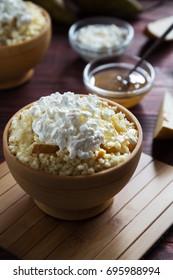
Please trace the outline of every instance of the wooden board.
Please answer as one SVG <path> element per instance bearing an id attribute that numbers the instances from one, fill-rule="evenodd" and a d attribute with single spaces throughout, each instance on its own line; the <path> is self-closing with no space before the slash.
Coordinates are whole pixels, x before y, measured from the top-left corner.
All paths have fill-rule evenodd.
<path id="1" fill-rule="evenodd" d="M 7 249 L 22 259 L 123 259 L 140 259 L 146 252 L 163 234 L 173 224 L 173 167 L 158 161 L 147 155 L 142 154 L 141 160 L 133 177 L 123 190 L 116 196 L 112 205 L 103 213 L 94 218 L 83 221 L 73 222 L 67 222 L 56 219 L 44 214 L 35 204 L 33 200 L 18 186 L 9 171 L 5 162 L 0 165 L 0 245 Z"/>

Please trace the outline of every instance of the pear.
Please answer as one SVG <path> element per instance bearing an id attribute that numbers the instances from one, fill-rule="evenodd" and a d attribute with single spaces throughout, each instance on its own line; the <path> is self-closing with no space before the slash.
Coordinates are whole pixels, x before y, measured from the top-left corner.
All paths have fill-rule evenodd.
<path id="1" fill-rule="evenodd" d="M 72 2 L 78 6 L 81 10 L 81 11 L 92 14 L 99 14 L 119 16 L 131 16 L 138 13 L 142 11 L 143 8 L 141 4 L 136 0 L 93 0 L 72 0 Z"/>
<path id="2" fill-rule="evenodd" d="M 34 0 L 31 2 L 33 2 L 38 5 L 42 7 L 47 10 L 53 19 L 57 21 L 61 22 L 65 24 L 70 24 L 76 21 L 77 19 L 77 18 L 76 14 L 65 5 L 65 1 L 63 0 Z"/>

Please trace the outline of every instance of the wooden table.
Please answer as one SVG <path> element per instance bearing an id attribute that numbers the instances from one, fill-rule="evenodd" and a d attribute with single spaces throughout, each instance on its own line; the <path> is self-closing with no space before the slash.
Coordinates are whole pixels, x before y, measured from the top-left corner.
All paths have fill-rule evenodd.
<path id="1" fill-rule="evenodd" d="M 68 28 L 54 24 L 52 40 L 48 52 L 44 58 L 35 69 L 34 75 L 31 81 L 20 87 L 13 89 L 0 92 L 0 162 L 4 161 L 2 146 L 2 135 L 4 127 L 11 116 L 19 109 L 25 105 L 36 100 L 41 96 L 50 94 L 53 92 L 58 91 L 62 93 L 66 91 L 73 91 L 76 93 L 87 93 L 82 80 L 82 72 L 86 64 L 71 48 L 68 42 L 68 35 L 67 37 Z M 153 141 L 153 132 L 160 105 L 165 91 L 167 89 L 173 92 L 173 68 L 172 64 L 173 60 L 173 41 L 162 45 L 149 57 L 148 61 L 155 67 L 156 73 L 156 77 L 154 85 L 150 93 L 142 100 L 140 104 L 131 109 L 131 110 L 138 118 L 142 126 L 144 134 L 143 152 L 163 162 L 173 165 L 173 148 L 172 141 Z M 152 44 L 144 34 L 143 30 L 147 23 L 162 17 L 172 15 L 173 7 L 173 1 L 166 1 L 163 5 L 154 9 L 141 14 L 138 18 L 129 20 L 135 29 L 135 35 L 133 43 L 125 53 L 129 55 L 136 55 L 140 56 L 146 47 Z M 173 259 L 173 225 L 167 232 L 143 258 L 146 259 Z M 8 253 L 0 249 L 0 256 L 2 259 L 11 258 L 16 258 L 8 255 Z"/>

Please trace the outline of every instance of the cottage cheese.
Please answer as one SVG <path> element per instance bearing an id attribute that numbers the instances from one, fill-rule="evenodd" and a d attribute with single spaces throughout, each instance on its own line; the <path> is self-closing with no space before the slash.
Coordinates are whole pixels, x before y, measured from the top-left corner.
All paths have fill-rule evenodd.
<path id="1" fill-rule="evenodd" d="M 24 0 L 1 0 L 0 3 L 0 22 L 1 28 L 2 28 L 4 24 L 12 24 L 15 20 L 17 27 L 21 27 L 23 25 L 31 23 L 32 19 L 32 16 L 30 12 L 27 8 L 27 7 L 23 1 Z"/>
<path id="2" fill-rule="evenodd" d="M 10 129 L 9 140 L 9 147 L 12 153 L 22 162 L 32 168 L 44 171 L 49 173 L 61 175 L 81 175 L 94 173 L 114 166 L 125 161 L 136 145 L 138 138 L 138 132 L 133 123 L 129 122 L 126 117 L 122 112 L 117 112 L 117 108 L 108 105 L 107 101 L 102 101 L 96 96 L 91 94 L 81 97 L 71 92 L 67 92 L 63 94 L 57 92 L 46 97 L 42 97 L 29 108 L 23 110 L 13 117 Z M 33 149 L 34 145 L 41 143 L 58 146 L 59 150 L 52 154 L 46 153 L 34 154 Z"/>
<path id="3" fill-rule="evenodd" d="M 114 24 L 106 25 L 99 24 L 97 25 L 89 25 L 85 27 L 83 27 L 76 32 L 76 40 L 82 45 L 86 48 L 93 49 L 96 51 L 112 50 L 117 49 L 127 36 L 127 31 L 125 28 L 119 27 Z"/>
<path id="4" fill-rule="evenodd" d="M 0 3 L 0 45 L 13 45 L 30 39 L 40 33 L 40 32 L 44 27 L 46 23 L 46 20 L 40 9 L 34 4 L 30 2 L 25 2 L 22 0 L 1 0 Z"/>
<path id="5" fill-rule="evenodd" d="M 104 135 L 108 130 L 114 138 L 114 131 L 112 123 L 108 121 L 114 114 L 114 111 L 110 108 L 102 109 L 101 102 L 96 96 L 92 95 L 82 98 L 70 92 L 68 92 L 63 95 L 56 93 L 46 97 L 42 97 L 35 106 L 31 107 L 29 111 L 33 119 L 32 129 L 38 135 L 41 142 L 51 144 L 56 144 L 61 150 L 67 147 L 71 158 L 77 157 L 82 158 L 89 158 L 93 156 L 93 151 L 98 150 L 100 145 L 104 140 Z"/>

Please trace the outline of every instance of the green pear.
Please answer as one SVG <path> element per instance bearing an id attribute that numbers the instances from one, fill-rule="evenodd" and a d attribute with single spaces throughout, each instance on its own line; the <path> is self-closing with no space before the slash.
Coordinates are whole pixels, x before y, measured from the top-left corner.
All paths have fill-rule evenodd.
<path id="1" fill-rule="evenodd" d="M 33 0 L 31 1 L 38 5 L 42 7 L 47 10 L 53 19 L 55 20 L 66 24 L 70 24 L 77 20 L 77 17 L 73 11 L 66 7 L 65 2 L 64 0 Z"/>
<path id="2" fill-rule="evenodd" d="M 73 0 L 72 2 L 78 6 L 81 10 L 81 11 L 92 14 L 100 14 L 105 15 L 105 14 L 117 16 L 131 16 L 138 13 L 142 11 L 143 8 L 141 4 L 136 0 L 89 0 Z"/>

